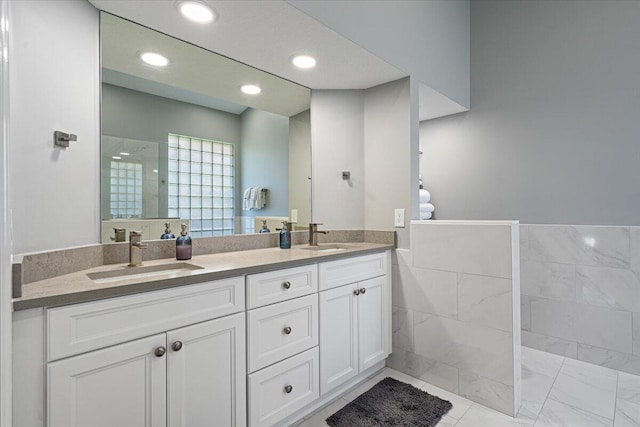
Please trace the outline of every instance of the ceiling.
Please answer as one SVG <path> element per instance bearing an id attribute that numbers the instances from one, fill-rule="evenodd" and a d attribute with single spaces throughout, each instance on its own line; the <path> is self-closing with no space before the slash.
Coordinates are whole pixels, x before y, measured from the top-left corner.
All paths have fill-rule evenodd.
<path id="1" fill-rule="evenodd" d="M 239 114 L 248 106 L 289 117 L 309 109 L 310 91 L 305 87 L 230 59 L 156 31 L 109 14 L 102 14 L 101 19 L 101 50 L 103 71 L 102 76 L 104 82 L 156 95 Z M 148 51 L 159 53 L 169 59 L 169 64 L 165 67 L 150 66 L 138 59 L 139 54 Z M 263 92 L 258 96 L 246 95 L 239 90 L 241 86 L 248 83 L 260 86 Z"/>
<path id="2" fill-rule="evenodd" d="M 124 0 L 89 0 L 95 7 L 202 47 L 313 89 L 364 89 L 405 77 L 406 73 L 389 64 L 282 0 L 259 1 L 253 0 L 229 1 L 202 0 L 214 9 L 218 17 L 212 24 L 202 25 L 191 23 L 180 15 L 174 1 Z M 318 65 L 310 70 L 299 70 L 290 64 L 291 56 L 301 53 L 309 54 L 317 59 Z"/>

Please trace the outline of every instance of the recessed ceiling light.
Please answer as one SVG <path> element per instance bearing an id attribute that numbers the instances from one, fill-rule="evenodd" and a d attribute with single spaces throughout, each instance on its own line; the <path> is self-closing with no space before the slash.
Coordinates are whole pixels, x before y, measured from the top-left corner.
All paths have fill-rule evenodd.
<path id="1" fill-rule="evenodd" d="M 150 52 L 144 52 L 140 54 L 140 59 L 146 63 L 150 65 L 162 67 L 166 66 L 169 62 L 167 58 L 159 54 Z"/>
<path id="2" fill-rule="evenodd" d="M 186 18 L 193 22 L 201 24 L 206 24 L 211 22 L 215 20 L 215 15 L 212 9 L 207 5 L 198 1 L 189 0 L 178 3 L 178 8 L 182 15 Z"/>
<path id="3" fill-rule="evenodd" d="M 112 159 L 119 160 L 121 160 L 121 157 L 117 156 L 112 156 Z"/>
<path id="4" fill-rule="evenodd" d="M 253 95 L 259 94 L 261 92 L 261 88 L 256 85 L 249 84 L 241 86 L 241 91 L 246 94 Z"/>
<path id="5" fill-rule="evenodd" d="M 131 154 L 127 152 L 120 152 L 119 154 L 123 156 L 128 156 Z"/>
<path id="6" fill-rule="evenodd" d="M 292 61 L 293 65 L 299 68 L 306 69 L 312 68 L 316 65 L 316 61 L 313 57 L 306 55 L 300 55 L 293 57 L 291 63 Z"/>

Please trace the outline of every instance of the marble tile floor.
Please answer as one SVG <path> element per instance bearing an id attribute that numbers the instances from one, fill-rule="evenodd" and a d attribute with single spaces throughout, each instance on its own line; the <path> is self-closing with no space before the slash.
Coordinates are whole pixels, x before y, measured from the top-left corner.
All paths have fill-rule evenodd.
<path id="1" fill-rule="evenodd" d="M 513 418 L 459 396 L 397 371 L 387 368 L 364 383 L 298 423 L 295 427 L 326 427 L 325 419 L 387 376 L 408 383 L 451 402 L 454 408 L 436 425 L 440 427 L 518 427 L 522 426 L 541 427 L 640 427 L 640 376 L 633 375 L 525 347 L 522 347 L 522 405 L 517 417 Z"/>

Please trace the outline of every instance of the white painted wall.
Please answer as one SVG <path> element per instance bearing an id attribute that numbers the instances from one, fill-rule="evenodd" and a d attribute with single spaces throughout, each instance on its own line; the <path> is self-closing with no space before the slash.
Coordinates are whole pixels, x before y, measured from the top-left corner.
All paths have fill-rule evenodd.
<path id="1" fill-rule="evenodd" d="M 640 1 L 490 1 L 472 1 L 472 91 L 473 107 L 470 112 L 422 123 L 420 140 L 423 152 L 421 167 L 425 185 L 431 192 L 437 219 L 519 219 L 521 223 L 544 224 L 581 224 L 640 225 L 640 145 L 637 138 L 640 133 L 640 73 Z"/>
<path id="2" fill-rule="evenodd" d="M 364 152 L 365 186 L 364 229 L 381 230 L 394 230 L 394 208 L 404 208 L 407 221 L 411 218 L 411 173 L 410 90 L 409 77 L 365 90 L 364 103 Z"/>
<path id="3" fill-rule="evenodd" d="M 312 176 L 312 217 L 314 222 L 324 223 L 324 229 L 364 229 L 364 198 L 365 184 L 364 161 L 364 92 L 360 90 L 312 90 L 311 100 Z M 342 171 L 351 171 L 351 180 L 342 180 Z"/>
<path id="4" fill-rule="evenodd" d="M 310 117 L 310 109 L 289 118 L 289 209 L 298 209 L 298 225 L 303 226 L 311 222 L 311 140 Z"/>
<path id="5" fill-rule="evenodd" d="M 10 166 L 9 189 L 13 234 L 13 253 L 21 253 L 97 243 L 99 239 L 99 75 L 99 18 L 98 11 L 86 1 L 10 1 L 10 95 L 11 99 L 9 129 Z M 53 148 L 53 133 L 56 129 L 77 134 L 78 140 L 67 149 Z"/>
<path id="6" fill-rule="evenodd" d="M 237 193 L 237 208 L 236 215 L 255 216 L 281 216 L 288 217 L 289 201 L 289 118 L 284 116 L 257 109 L 249 108 L 241 116 L 241 139 L 238 164 L 242 165 L 239 175 Z M 245 188 L 260 186 L 268 189 L 267 200 L 267 205 L 260 210 L 242 211 L 242 202 Z"/>
<path id="7" fill-rule="evenodd" d="M 329 0 L 288 0 L 289 3 L 371 52 L 459 104 L 468 108 L 470 104 L 470 0 L 432 0 L 426 1 L 384 0 L 372 1 L 350 0 L 335 1 Z"/>

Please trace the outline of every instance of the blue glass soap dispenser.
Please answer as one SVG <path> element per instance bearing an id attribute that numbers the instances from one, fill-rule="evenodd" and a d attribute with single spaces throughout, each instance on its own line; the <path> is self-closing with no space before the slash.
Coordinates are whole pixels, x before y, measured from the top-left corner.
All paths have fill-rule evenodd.
<path id="1" fill-rule="evenodd" d="M 175 237 L 175 236 L 170 229 L 170 223 L 165 223 L 165 229 L 164 234 L 161 235 L 161 239 L 174 239 Z"/>
<path id="2" fill-rule="evenodd" d="M 280 248 L 283 249 L 290 249 L 291 247 L 291 234 L 288 228 L 289 224 L 287 221 L 283 221 L 283 227 L 280 232 L 279 236 Z"/>
<path id="3" fill-rule="evenodd" d="M 187 225 L 183 223 L 181 226 L 182 230 L 180 235 L 176 240 L 176 260 L 188 260 L 192 258 L 192 241 L 191 237 L 187 234 Z"/>
<path id="4" fill-rule="evenodd" d="M 262 220 L 263 224 L 261 230 L 260 228 L 259 233 L 270 233 L 270 230 L 267 225 L 267 220 Z"/>

